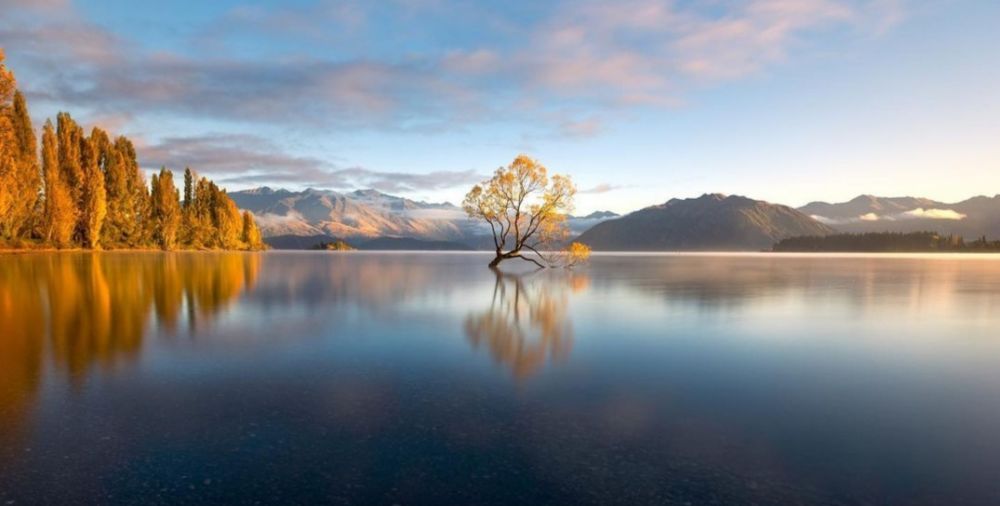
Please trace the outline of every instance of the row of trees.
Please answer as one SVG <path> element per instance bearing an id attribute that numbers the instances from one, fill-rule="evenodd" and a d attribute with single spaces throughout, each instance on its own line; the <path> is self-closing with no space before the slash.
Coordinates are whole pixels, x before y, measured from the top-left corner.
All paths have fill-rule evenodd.
<path id="1" fill-rule="evenodd" d="M 849 234 L 837 234 L 825 236 L 806 236 L 783 239 L 774 245 L 773 250 L 779 252 L 991 252 L 1000 251 L 1000 241 L 988 241 L 985 236 L 971 242 L 966 242 L 961 236 L 951 235 L 943 236 L 934 232 L 895 233 L 891 232 L 879 232 L 875 233 Z"/>
<path id="2" fill-rule="evenodd" d="M 171 172 L 164 167 L 153 178 L 148 188 L 138 163 L 133 143 L 123 135 L 115 138 L 96 126 L 88 136 L 67 112 L 58 113 L 55 126 L 49 119 L 42 129 L 40 158 L 36 137 L 23 94 L 17 90 L 13 74 L 3 65 L 3 53 L 0 49 L 0 244 L 14 247 L 49 246 L 68 248 L 112 249 L 156 247 L 170 250 L 180 248 L 263 249 L 261 234 L 250 212 L 241 213 L 232 200 L 210 180 L 199 178 L 188 168 L 184 175 L 184 199 L 182 203 Z"/>

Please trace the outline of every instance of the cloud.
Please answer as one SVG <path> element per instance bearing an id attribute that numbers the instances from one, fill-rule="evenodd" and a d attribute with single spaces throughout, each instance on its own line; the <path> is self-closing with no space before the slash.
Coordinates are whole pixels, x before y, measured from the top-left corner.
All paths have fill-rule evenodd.
<path id="1" fill-rule="evenodd" d="M 653 0 L 598 1 L 584 2 L 565 0 L 526 11 L 485 8 L 460 2 L 399 0 L 389 2 L 325 1 L 293 6 L 241 6 L 198 28 L 190 51 L 151 48 L 94 23 L 62 0 L 6 1 L 0 36 L 11 55 L 33 75 L 25 83 L 33 97 L 72 111 L 82 107 L 107 115 L 129 111 L 256 124 L 295 126 L 305 124 L 343 130 L 360 128 L 427 131 L 493 122 L 547 123 L 542 126 L 567 137 L 597 136 L 603 127 L 593 116 L 603 110 L 641 105 L 667 107 L 678 103 L 686 90 L 704 83 L 738 79 L 784 62 L 813 35 L 836 29 L 879 31 L 898 22 L 903 12 L 899 0 L 720 0 L 707 4 Z M 477 26 L 477 37 L 454 39 L 440 35 L 472 25 Z M 262 54 L 247 54 L 246 41 L 261 49 Z M 385 46 L 414 48 L 405 52 L 380 49 Z M 214 43 L 204 44 L 209 33 Z"/>
<path id="2" fill-rule="evenodd" d="M 188 167 L 211 176 L 220 182 L 251 185 L 268 183 L 281 185 L 288 184 L 337 189 L 371 188 L 387 192 L 400 193 L 446 189 L 469 185 L 481 180 L 485 176 L 473 170 L 455 171 L 434 171 L 423 173 L 411 173 L 399 171 L 380 171 L 359 167 L 341 167 L 319 158 L 291 155 L 272 142 L 258 136 L 242 134 L 212 134 L 198 137 L 168 137 L 155 144 L 139 144 L 137 148 L 140 164 L 145 168 L 169 167 L 177 169 Z"/>
<path id="3" fill-rule="evenodd" d="M 624 187 L 620 185 L 616 185 L 608 183 L 602 183 L 590 188 L 578 191 L 578 193 L 583 194 L 601 194 L 623 188 Z"/>
<path id="4" fill-rule="evenodd" d="M 961 220 L 967 217 L 966 215 L 950 209 L 936 209 L 932 208 L 928 209 L 919 208 L 902 213 L 898 216 L 902 219 L 908 218 L 913 219 L 920 218 L 925 219 L 948 220 Z"/>
<path id="5" fill-rule="evenodd" d="M 832 225 L 838 225 L 862 222 L 891 221 L 900 221 L 918 219 L 941 220 L 960 220 L 964 219 L 968 216 L 950 209 L 922 208 L 917 208 L 908 211 L 886 215 L 881 215 L 871 212 L 855 217 L 838 219 L 817 215 L 811 215 L 812 218 L 825 224 Z"/>

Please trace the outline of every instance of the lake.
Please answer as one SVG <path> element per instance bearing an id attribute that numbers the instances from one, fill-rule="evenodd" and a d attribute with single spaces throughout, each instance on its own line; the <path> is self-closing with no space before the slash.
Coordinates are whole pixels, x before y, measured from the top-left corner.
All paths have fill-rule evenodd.
<path id="1" fill-rule="evenodd" d="M 256 504 L 860 504 L 905 505 L 1000 504 L 1000 259 L 972 256 L 598 255 L 584 268 L 530 273 L 517 263 L 503 276 L 487 270 L 488 255 L 453 253 L 120 253 L 0 254 L 0 504 Z"/>

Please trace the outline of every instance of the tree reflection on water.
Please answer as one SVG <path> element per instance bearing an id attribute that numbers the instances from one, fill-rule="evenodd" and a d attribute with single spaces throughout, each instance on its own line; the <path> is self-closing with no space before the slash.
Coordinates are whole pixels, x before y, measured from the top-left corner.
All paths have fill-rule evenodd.
<path id="1" fill-rule="evenodd" d="M 474 349 L 485 348 L 496 362 L 508 368 L 516 379 L 523 380 L 537 373 L 548 361 L 559 362 L 568 358 L 573 345 L 573 331 L 568 312 L 569 293 L 584 291 L 590 282 L 584 274 L 571 271 L 561 272 L 551 271 L 525 275 L 512 274 L 494 270 L 496 278 L 489 307 L 484 311 L 470 314 L 465 318 L 464 327 L 467 339 Z"/>
<path id="2" fill-rule="evenodd" d="M 260 265 L 260 255 L 240 253 L 61 253 L 21 255 L 5 258 L 0 266 L 0 443 L 15 430 L 38 389 L 44 368 L 48 365 L 68 375 L 71 381 L 80 383 L 94 366 L 108 368 L 136 358 L 141 350 L 151 315 L 155 315 L 154 324 L 170 332 L 175 331 L 180 321 L 185 321 L 192 329 L 201 321 L 210 319 L 256 281 Z"/>

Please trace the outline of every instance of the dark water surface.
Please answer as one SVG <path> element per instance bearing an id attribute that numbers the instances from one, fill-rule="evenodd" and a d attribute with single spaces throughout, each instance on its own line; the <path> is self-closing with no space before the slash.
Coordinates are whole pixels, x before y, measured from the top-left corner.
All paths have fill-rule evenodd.
<path id="1" fill-rule="evenodd" d="M 0 504 L 255 504 L 777 504 L 1000 505 L 1000 260 L 978 257 L 803 257 L 768 255 L 598 256 L 583 270 L 496 277 L 477 254 L 179 253 L 0 255 Z"/>

